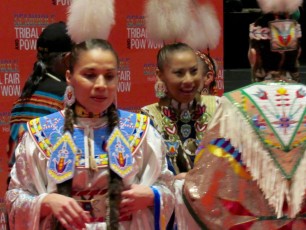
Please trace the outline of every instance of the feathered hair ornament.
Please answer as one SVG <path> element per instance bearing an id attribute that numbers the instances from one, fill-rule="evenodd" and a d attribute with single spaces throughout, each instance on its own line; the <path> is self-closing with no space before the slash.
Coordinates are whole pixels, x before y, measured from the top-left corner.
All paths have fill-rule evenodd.
<path id="1" fill-rule="evenodd" d="M 79 43 L 88 39 L 93 38 L 107 39 L 112 28 L 115 23 L 114 6 L 114 0 L 73 0 L 68 10 L 67 27 L 68 33 L 73 41 L 76 43 Z"/>
<path id="2" fill-rule="evenodd" d="M 217 15 L 212 5 L 208 4 L 200 5 L 197 0 L 148 0 L 145 9 L 145 14 L 146 26 L 148 37 L 156 41 L 171 42 L 175 42 L 180 41 L 186 43 L 195 49 L 215 48 L 218 44 L 221 32 L 221 27 L 217 17 Z"/>
<path id="3" fill-rule="evenodd" d="M 193 12 L 194 12 L 193 19 L 189 28 L 186 32 L 185 37 L 181 40 L 188 44 L 195 49 L 200 50 L 209 48 L 214 49 L 218 45 L 221 32 L 221 28 L 216 12 L 214 8 L 211 4 L 207 3 L 203 5 L 200 5 L 196 2 L 194 2 L 193 7 L 194 7 Z"/>
<path id="4" fill-rule="evenodd" d="M 175 40 L 181 38 L 183 34 L 185 34 L 188 27 L 191 16 L 190 7 L 190 0 L 148 0 L 145 6 L 145 11 L 144 11 L 146 27 L 148 35 L 150 38 L 156 41 L 160 41 Z"/>
<path id="5" fill-rule="evenodd" d="M 290 14 L 294 12 L 298 9 L 298 7 L 302 5 L 303 0 L 257 0 L 258 3 L 260 8 L 261 8 L 264 13 L 290 13 Z"/>

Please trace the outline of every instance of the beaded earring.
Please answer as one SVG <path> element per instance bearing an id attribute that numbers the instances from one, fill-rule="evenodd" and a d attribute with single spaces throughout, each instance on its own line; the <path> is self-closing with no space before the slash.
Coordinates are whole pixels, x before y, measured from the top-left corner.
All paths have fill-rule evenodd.
<path id="1" fill-rule="evenodd" d="M 74 90 L 73 86 L 68 85 L 66 88 L 64 96 L 64 102 L 66 106 L 71 107 L 75 102 L 75 97 Z"/>
<path id="2" fill-rule="evenodd" d="M 157 81 L 156 82 L 154 86 L 155 92 L 155 96 L 160 99 L 160 98 L 164 98 L 166 95 L 167 90 L 166 89 L 165 83 L 159 80 Z"/>

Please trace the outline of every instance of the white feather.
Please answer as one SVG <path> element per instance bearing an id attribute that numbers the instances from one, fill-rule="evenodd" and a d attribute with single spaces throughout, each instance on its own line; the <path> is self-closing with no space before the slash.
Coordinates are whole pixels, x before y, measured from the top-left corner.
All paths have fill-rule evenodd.
<path id="1" fill-rule="evenodd" d="M 186 30 L 189 25 L 191 15 L 190 8 L 190 0 L 148 0 L 145 6 L 145 10 L 144 14 L 145 16 L 145 20 L 148 37 L 154 40 L 164 41 L 167 40 L 174 40 L 180 38 Z"/>
<path id="2" fill-rule="evenodd" d="M 292 13 L 297 10 L 300 5 L 301 5 L 303 1 L 301 0 L 257 0 L 258 3 L 260 7 L 264 13 L 276 13 L 285 12 Z"/>
<path id="3" fill-rule="evenodd" d="M 207 36 L 206 32 L 201 25 L 197 20 L 191 20 L 189 27 L 189 28 L 186 32 L 186 34 L 182 40 L 182 42 L 183 42 L 191 46 L 193 49 L 198 50 L 206 49 L 207 47 L 208 39 L 207 41 Z"/>
<path id="4" fill-rule="evenodd" d="M 300 7 L 298 6 L 301 6 L 303 2 L 303 0 L 283 0 L 286 4 L 285 12 L 293 13 L 294 12 Z"/>
<path id="5" fill-rule="evenodd" d="M 190 28 L 187 32 L 184 41 L 195 49 L 199 49 L 200 50 L 208 48 L 214 49 L 218 45 L 221 33 L 221 27 L 215 10 L 211 4 L 207 4 L 200 6 L 195 9 L 195 15 L 194 19 Z"/>
<path id="6" fill-rule="evenodd" d="M 107 39 L 112 27 L 115 23 L 114 14 L 114 0 L 73 0 L 68 10 L 67 29 L 69 34 L 74 42 L 79 43 L 88 39 L 92 38 L 96 38 Z"/>

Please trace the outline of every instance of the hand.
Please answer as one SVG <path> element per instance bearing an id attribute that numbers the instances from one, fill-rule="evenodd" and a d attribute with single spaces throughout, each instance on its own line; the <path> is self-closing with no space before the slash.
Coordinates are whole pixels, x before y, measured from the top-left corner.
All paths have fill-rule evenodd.
<path id="1" fill-rule="evenodd" d="M 81 229 L 86 227 L 84 224 L 90 222 L 90 217 L 89 213 L 83 210 L 77 202 L 77 201 L 72 198 L 68 197 L 58 194 L 53 194 L 53 193 L 48 195 L 43 199 L 41 209 L 41 217 L 44 217 L 52 213 L 60 222 L 66 229 Z"/>
<path id="2" fill-rule="evenodd" d="M 140 210 L 144 209 L 150 206 L 153 206 L 154 202 L 154 194 L 151 188 L 148 186 L 136 184 L 132 184 L 129 189 L 122 192 L 122 198 L 120 206 L 120 216 L 123 217 L 128 216 L 137 211 Z"/>
<path id="3" fill-rule="evenodd" d="M 175 175 L 174 179 L 177 180 L 181 180 L 185 179 L 186 173 L 180 173 L 176 175 Z"/>

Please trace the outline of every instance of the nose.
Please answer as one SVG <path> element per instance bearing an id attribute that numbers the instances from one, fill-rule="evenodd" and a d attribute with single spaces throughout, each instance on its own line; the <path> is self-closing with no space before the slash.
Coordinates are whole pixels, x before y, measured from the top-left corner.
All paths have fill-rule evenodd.
<path id="1" fill-rule="evenodd" d="M 189 85 L 193 84 L 194 80 L 194 76 L 192 76 L 190 72 L 187 72 L 185 75 L 184 79 L 183 80 L 183 84 L 188 85 Z"/>
<path id="2" fill-rule="evenodd" d="M 97 76 L 95 83 L 95 88 L 100 89 L 105 89 L 107 85 L 106 82 L 105 78 L 103 74 L 101 74 Z"/>

